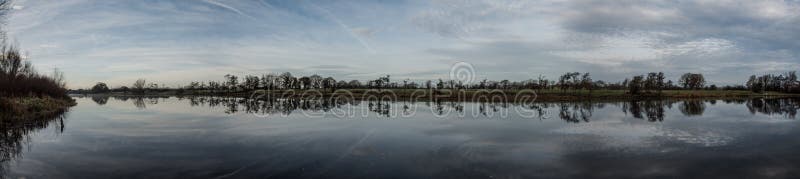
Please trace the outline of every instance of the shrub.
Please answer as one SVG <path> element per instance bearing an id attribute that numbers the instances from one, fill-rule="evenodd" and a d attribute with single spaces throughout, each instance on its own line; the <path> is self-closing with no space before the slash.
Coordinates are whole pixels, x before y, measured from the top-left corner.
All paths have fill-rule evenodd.
<path id="1" fill-rule="evenodd" d="M 0 96 L 12 97 L 31 96 L 47 96 L 57 98 L 67 98 L 63 74 L 56 70 L 52 76 L 41 75 L 33 68 L 32 64 L 23 57 L 16 47 L 4 45 L 0 49 Z"/>

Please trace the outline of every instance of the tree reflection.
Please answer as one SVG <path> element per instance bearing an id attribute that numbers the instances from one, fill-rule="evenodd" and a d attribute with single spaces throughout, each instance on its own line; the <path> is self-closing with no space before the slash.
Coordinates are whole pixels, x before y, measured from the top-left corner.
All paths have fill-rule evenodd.
<path id="1" fill-rule="evenodd" d="M 64 130 L 64 120 L 67 110 L 62 110 L 35 118 L 25 117 L 25 120 L 4 120 L 0 121 L 1 125 L 0 126 L 0 176 L 5 176 L 8 163 L 21 157 L 21 153 L 24 151 L 24 147 L 30 142 L 30 135 L 42 129 L 44 129 L 54 125 L 58 133 L 62 133 Z"/>
<path id="2" fill-rule="evenodd" d="M 533 110 L 538 118 L 541 120 L 545 119 L 549 117 L 547 109 L 552 107 L 556 104 L 550 103 L 526 103 L 524 104 L 520 104 L 521 107 L 526 109 Z"/>
<path id="3" fill-rule="evenodd" d="M 723 99 L 722 101 L 727 104 L 744 104 L 750 100 L 746 99 Z"/>
<path id="4" fill-rule="evenodd" d="M 558 105 L 560 108 L 559 113 L 559 117 L 563 120 L 568 122 L 577 123 L 581 122 L 581 121 L 585 122 L 589 122 L 591 117 L 594 110 L 594 107 L 591 102 L 582 102 L 580 103 L 561 103 Z"/>
<path id="5" fill-rule="evenodd" d="M 641 119 L 646 119 L 651 122 L 659 122 L 664 120 L 665 114 L 665 108 L 671 108 L 673 102 L 664 100 L 649 100 L 641 101 L 636 100 L 627 102 L 622 104 L 622 109 L 625 114 L 631 114 L 634 118 Z"/>
<path id="6" fill-rule="evenodd" d="M 706 106 L 705 102 L 704 102 L 700 100 L 686 100 L 688 101 L 683 101 L 679 108 L 682 114 L 686 116 L 700 116 L 704 113 Z"/>
<path id="7" fill-rule="evenodd" d="M 133 101 L 134 106 L 135 106 L 139 109 L 145 109 L 146 107 L 146 105 L 143 98 L 139 97 L 140 98 L 134 98 Z"/>
<path id="8" fill-rule="evenodd" d="M 105 105 L 108 101 L 110 97 L 105 95 L 96 95 L 91 97 L 92 101 L 93 101 L 97 104 L 103 106 L 101 105 Z"/>
<path id="9" fill-rule="evenodd" d="M 501 102 L 485 101 L 483 102 L 476 103 L 478 110 L 477 114 L 478 113 L 482 116 L 487 116 L 504 115 L 500 112 L 508 108 L 509 104 L 505 102 Z M 456 109 L 460 112 L 464 111 L 463 110 L 463 105 Z"/>
<path id="10" fill-rule="evenodd" d="M 793 98 L 777 98 L 773 99 L 763 98 L 755 98 L 757 99 L 752 99 L 747 102 L 746 105 L 751 114 L 759 113 L 769 115 L 782 115 L 788 118 L 794 119 L 797 113 L 798 108 L 800 108 L 800 100 Z"/>
<path id="11" fill-rule="evenodd" d="M 350 99 L 334 99 L 312 98 L 268 98 L 252 99 L 229 97 L 186 97 L 191 106 L 205 106 L 213 108 L 224 107 L 226 114 L 233 114 L 243 112 L 250 114 L 260 114 L 264 115 L 271 114 L 277 114 L 288 115 L 297 110 L 321 112 L 327 112 L 334 108 L 339 108 L 345 105 L 358 105 L 360 102 Z M 370 109 L 383 114 L 382 109 L 388 109 L 389 104 L 386 102 L 370 102 Z M 374 107 L 379 105 L 381 108 Z"/>
<path id="12" fill-rule="evenodd" d="M 497 116 L 503 117 L 516 110 L 510 109 L 517 107 L 528 110 L 531 115 L 524 118 L 535 118 L 544 119 L 548 118 L 550 113 L 557 114 L 561 120 L 572 123 L 587 122 L 591 121 L 596 109 L 600 109 L 609 104 L 619 106 L 624 113 L 638 119 L 645 119 L 651 122 L 658 122 L 663 121 L 674 104 L 678 105 L 678 110 L 684 116 L 701 116 L 709 105 L 713 106 L 716 102 L 723 102 L 727 104 L 745 104 L 751 113 L 758 113 L 770 115 L 783 115 L 794 119 L 800 106 L 800 100 L 793 98 L 766 98 L 744 99 L 706 100 L 635 100 L 623 102 L 594 102 L 590 101 L 574 102 L 542 102 L 521 104 L 498 101 L 465 102 L 448 100 L 434 100 L 423 102 L 374 99 L 368 100 L 357 100 L 350 98 L 301 98 L 269 97 L 254 99 L 231 97 L 210 97 L 189 96 L 176 98 L 181 101 L 187 100 L 191 106 L 219 108 L 228 114 L 243 113 L 264 115 L 273 114 L 289 115 L 296 111 L 330 112 L 333 108 L 356 107 L 365 102 L 363 109 L 382 117 L 394 117 L 398 114 L 405 116 L 414 114 L 414 110 L 428 110 L 437 116 L 454 115 L 461 117 L 470 114 L 474 117 L 486 117 L 491 118 Z M 155 105 L 171 97 L 163 96 L 115 96 L 111 99 L 123 101 L 131 101 L 138 109 L 146 109 L 148 105 Z M 108 103 L 109 97 L 90 97 L 97 104 L 102 105 Z M 425 104 L 429 109 L 418 109 L 416 104 Z"/>
<path id="13" fill-rule="evenodd" d="M 368 103 L 368 107 L 369 111 L 374 112 L 382 116 L 389 117 L 391 117 L 390 110 L 391 112 L 391 106 L 389 102 L 380 100 L 376 100 L 378 101 L 369 101 Z"/>

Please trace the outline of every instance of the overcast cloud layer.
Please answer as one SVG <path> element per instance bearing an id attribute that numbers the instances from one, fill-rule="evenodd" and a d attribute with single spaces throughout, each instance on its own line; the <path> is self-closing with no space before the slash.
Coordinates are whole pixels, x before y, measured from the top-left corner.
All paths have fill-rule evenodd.
<path id="1" fill-rule="evenodd" d="M 473 0 L 367 1 L 282 1 L 234 0 L 160 1 L 18 0 L 8 23 L 9 35 L 22 47 L 41 70 L 58 67 L 66 72 L 72 87 L 86 87 L 102 80 L 113 86 L 128 85 L 138 77 L 170 85 L 185 84 L 187 80 L 221 80 L 222 75 L 229 73 L 240 75 L 290 71 L 298 75 L 318 74 L 343 79 L 371 79 L 383 74 L 390 74 L 395 79 L 425 80 L 448 77 L 450 65 L 460 61 L 472 63 L 478 71 L 478 78 L 522 80 L 544 75 L 553 79 L 562 72 L 571 71 L 591 72 L 595 79 L 617 81 L 626 77 L 651 71 L 664 71 L 673 79 L 685 72 L 702 72 L 715 84 L 740 84 L 749 75 L 797 70 L 800 65 L 800 1 L 675 1 L 535 1 Z"/>

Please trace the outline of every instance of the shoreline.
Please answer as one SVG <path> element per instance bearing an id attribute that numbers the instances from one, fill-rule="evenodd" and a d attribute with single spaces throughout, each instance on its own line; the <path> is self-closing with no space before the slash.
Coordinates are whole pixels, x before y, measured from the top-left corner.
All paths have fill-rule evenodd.
<path id="1" fill-rule="evenodd" d="M 68 111 L 69 108 L 78 105 L 73 98 L 64 99 L 54 98 L 46 96 L 42 97 L 33 97 L 29 96 L 27 97 L 12 97 L 0 99 L 0 118 L 3 118 L 0 122 L 4 123 L 13 122 L 22 122 L 30 120 L 34 120 L 51 116 L 63 114 L 64 112 Z"/>
<path id="2" fill-rule="evenodd" d="M 697 100 L 720 99 L 732 99 L 774 97 L 780 98 L 787 97 L 800 97 L 800 94 L 793 94 L 773 92 L 761 93 L 755 93 L 748 91 L 702 90 L 666 90 L 661 93 L 650 93 L 634 95 L 629 94 L 624 90 L 600 90 L 590 93 L 586 91 L 569 91 L 565 92 L 553 90 L 549 90 L 537 92 L 533 90 L 489 90 L 485 91 L 477 90 L 438 90 L 416 89 L 388 89 L 380 90 L 358 89 L 344 89 L 340 91 L 332 92 L 328 90 L 263 90 L 232 92 L 193 91 L 181 93 L 173 91 L 137 94 L 133 93 L 108 93 L 86 94 L 71 94 L 71 96 L 104 96 L 153 97 L 165 97 L 176 96 L 180 97 L 193 96 L 228 97 L 253 98 L 262 98 L 266 97 L 279 98 L 332 98 L 362 100 L 375 100 L 382 99 L 426 101 L 431 100 L 472 101 L 500 101 L 513 102 L 517 101 L 528 102 L 564 102 L 597 101 L 646 100 Z"/>

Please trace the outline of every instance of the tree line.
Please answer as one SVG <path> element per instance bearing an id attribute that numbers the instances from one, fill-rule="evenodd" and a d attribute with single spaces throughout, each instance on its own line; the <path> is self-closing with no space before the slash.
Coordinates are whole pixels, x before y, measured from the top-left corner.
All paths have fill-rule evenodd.
<path id="1" fill-rule="evenodd" d="M 158 92 L 175 90 L 184 91 L 204 91 L 216 93 L 223 93 L 244 92 L 256 90 L 308 90 L 313 89 L 331 91 L 338 89 L 479 89 L 517 90 L 526 89 L 541 91 L 546 90 L 552 90 L 564 93 L 580 93 L 587 92 L 591 93 L 595 90 L 625 90 L 630 94 L 661 94 L 663 90 L 716 90 L 720 88 L 715 85 L 708 85 L 704 75 L 699 73 L 686 73 L 682 75 L 675 81 L 669 80 L 663 72 L 651 72 L 646 74 L 633 76 L 618 82 L 608 82 L 601 80 L 594 80 L 590 73 L 572 72 L 564 73 L 555 80 L 550 80 L 543 76 L 533 79 L 517 81 L 505 80 L 496 81 L 485 79 L 471 83 L 464 83 L 454 80 L 429 80 L 418 82 L 407 79 L 395 81 L 388 75 L 365 81 L 353 80 L 337 80 L 332 77 L 326 77 L 318 75 L 302 76 L 294 76 L 290 71 L 278 74 L 274 73 L 268 74 L 239 76 L 228 74 L 223 76 L 225 80 L 217 81 L 192 81 L 188 85 L 177 88 L 171 88 L 141 79 L 137 80 L 128 87 L 110 88 L 106 83 L 99 83 L 90 89 L 82 90 L 78 92 L 92 92 L 96 93 L 113 92 L 128 92 L 135 93 Z M 770 91 L 793 92 L 799 92 L 800 90 L 794 71 L 779 75 L 753 76 L 745 85 L 729 86 L 720 87 L 724 90 L 752 90 L 756 92 Z"/>
<path id="2" fill-rule="evenodd" d="M 797 76 L 795 71 L 793 71 L 780 74 L 767 74 L 758 76 L 754 75 L 750 76 L 746 83 L 747 88 L 754 92 L 761 93 L 767 91 L 773 91 L 789 93 L 796 93 L 800 92 L 800 82 L 798 82 Z"/>

